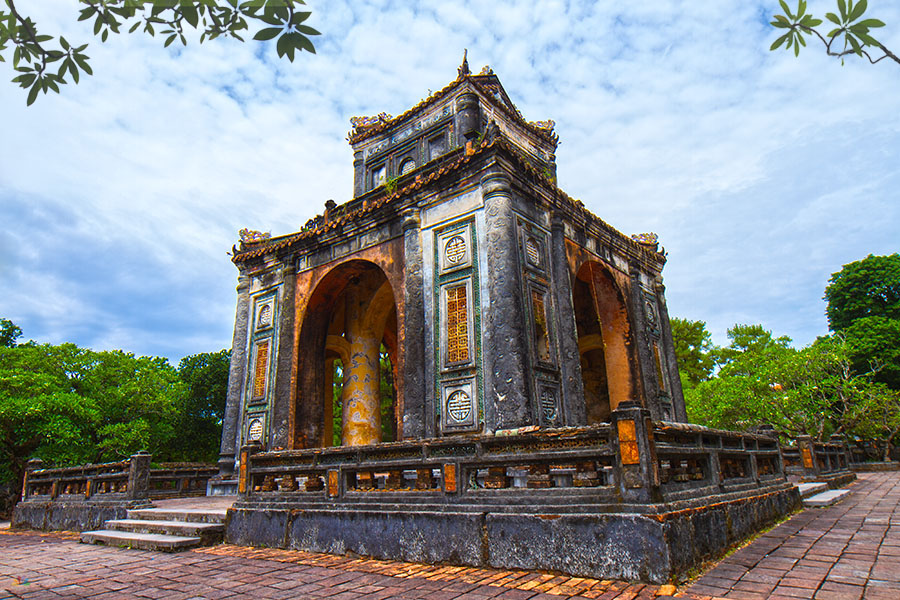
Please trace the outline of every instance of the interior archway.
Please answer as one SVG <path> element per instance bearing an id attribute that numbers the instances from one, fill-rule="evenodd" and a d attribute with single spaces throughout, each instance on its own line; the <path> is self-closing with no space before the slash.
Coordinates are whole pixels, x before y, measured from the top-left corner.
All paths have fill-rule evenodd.
<path id="1" fill-rule="evenodd" d="M 606 267 L 597 262 L 587 261 L 579 270 L 573 285 L 573 300 L 588 424 L 610 422 L 610 412 L 623 402 L 633 398 L 633 381 L 630 351 L 630 330 L 624 298 Z"/>
<path id="2" fill-rule="evenodd" d="M 397 311 L 393 291 L 384 271 L 369 261 L 356 260 L 339 265 L 323 277 L 309 298 L 300 331 L 298 369 L 298 402 L 296 408 L 295 447 L 372 444 L 396 438 L 396 372 L 397 356 Z"/>

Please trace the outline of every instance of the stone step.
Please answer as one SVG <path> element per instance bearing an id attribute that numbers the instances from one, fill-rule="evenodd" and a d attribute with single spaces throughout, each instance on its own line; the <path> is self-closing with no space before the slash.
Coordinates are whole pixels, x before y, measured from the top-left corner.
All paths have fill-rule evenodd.
<path id="1" fill-rule="evenodd" d="M 801 483 L 797 484 L 800 494 L 802 498 L 807 498 L 811 496 L 825 491 L 829 489 L 827 483 L 821 482 L 809 482 L 807 483 Z"/>
<path id="2" fill-rule="evenodd" d="M 217 543 L 224 535 L 225 525 L 220 523 L 188 522 L 176 520 L 118 519 L 105 521 L 104 528 L 111 530 L 139 533 L 151 533 L 164 534 L 185 537 L 199 537 L 207 544 Z"/>
<path id="3" fill-rule="evenodd" d="M 201 545 L 201 538 L 192 536 L 180 536 L 152 533 L 140 533 L 111 530 L 82 531 L 80 538 L 82 543 L 100 543 L 108 545 L 158 551 L 176 551 Z"/>
<path id="4" fill-rule="evenodd" d="M 802 504 L 806 507 L 824 507 L 833 505 L 851 493 L 851 490 L 843 489 L 837 490 L 829 490 L 804 499 Z"/>
<path id="5" fill-rule="evenodd" d="M 220 524 L 224 523 L 227 513 L 227 509 L 180 509 L 149 508 L 143 509 L 127 510 L 126 515 L 129 520 L 172 521 L 176 521 L 198 523 L 209 523 Z"/>

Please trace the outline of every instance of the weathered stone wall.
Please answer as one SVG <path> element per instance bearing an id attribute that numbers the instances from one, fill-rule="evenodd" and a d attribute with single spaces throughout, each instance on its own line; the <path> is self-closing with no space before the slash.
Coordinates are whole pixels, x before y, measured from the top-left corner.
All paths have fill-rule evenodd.
<path id="1" fill-rule="evenodd" d="M 619 512 L 612 506 L 592 514 L 553 514 L 531 506 L 532 512 L 487 512 L 447 507 L 411 511 L 399 506 L 393 509 L 351 510 L 337 506 L 317 508 L 281 503 L 231 509 L 226 538 L 229 543 L 342 554 L 352 553 L 376 558 L 473 566 L 551 570 L 574 576 L 646 581 L 664 583 L 717 556 L 755 532 L 799 507 L 800 499 L 796 487 L 786 485 L 774 491 L 732 499 L 711 496 L 708 505 L 681 508 L 680 504 L 647 506 L 648 512 Z"/>

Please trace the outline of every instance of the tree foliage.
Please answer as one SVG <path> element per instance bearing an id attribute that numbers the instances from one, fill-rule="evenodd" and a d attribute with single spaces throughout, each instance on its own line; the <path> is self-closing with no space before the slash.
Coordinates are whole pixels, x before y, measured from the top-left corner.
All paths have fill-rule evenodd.
<path id="1" fill-rule="evenodd" d="M 694 387 L 700 383 L 709 379 L 716 365 L 716 347 L 713 343 L 704 321 L 694 321 L 675 317 L 670 319 L 670 323 L 679 372 L 681 376 L 683 388 Z"/>
<path id="2" fill-rule="evenodd" d="M 318 31 L 304 23 L 312 13 L 298 9 L 306 3 L 301 0 L 137 0 L 77 0 L 80 7 L 78 21 L 92 21 L 94 35 L 106 42 L 110 34 L 141 32 L 154 36 L 158 33 L 163 37 L 165 48 L 178 40 L 183 46 L 187 44 L 186 29 L 200 31 L 200 43 L 222 37 L 242 40 L 251 23 L 261 26 L 252 39 L 263 41 L 277 38 L 276 49 L 279 57 L 285 56 L 292 62 L 297 51 L 316 52 L 309 36 L 319 35 Z M 5 61 L 12 47 L 12 65 L 17 74 L 12 81 L 28 91 L 27 104 L 33 104 L 39 92 L 60 91 L 59 86 L 71 81 L 78 84 L 81 74 L 91 75 L 90 58 L 85 54 L 88 44 L 72 44 L 62 36 L 49 35 L 39 32 L 36 22 L 16 6 L 15 0 L 3 0 L 0 11 L 0 62 Z"/>
<path id="3" fill-rule="evenodd" d="M 41 458 L 49 467 L 121 460 L 140 450 L 152 452 L 155 461 L 213 461 L 217 455 L 227 385 L 229 353 L 225 350 L 184 357 L 177 370 L 163 357 L 140 357 L 121 351 L 97 352 L 70 344 L 40 345 L 33 343 L 0 347 L 0 482 L 11 483 L 16 490 L 29 458 Z"/>
<path id="4" fill-rule="evenodd" d="M 16 345 L 16 341 L 22 334 L 22 330 L 10 320 L 0 318 L 0 347 L 13 347 Z"/>
<path id="5" fill-rule="evenodd" d="M 728 331 L 732 342 L 726 350 L 727 361 L 715 377 L 685 392 L 689 419 L 709 426 L 728 429 L 749 429 L 762 424 L 770 424 L 789 436 L 810 435 L 818 439 L 827 439 L 832 433 L 870 436 L 888 434 L 890 429 L 876 423 L 893 423 L 893 419 L 900 419 L 900 399 L 895 392 L 874 380 L 873 372 L 854 371 L 850 346 L 844 336 L 839 334 L 821 338 L 803 349 L 791 348 L 789 338 L 774 336 L 760 326 L 737 326 Z"/>
<path id="6" fill-rule="evenodd" d="M 223 349 L 217 352 L 195 354 L 182 358 L 177 368 L 179 377 L 185 386 L 184 392 L 177 400 L 175 427 L 177 434 L 172 444 L 171 455 L 174 460 L 215 462 L 218 455 L 221 441 L 222 421 L 225 409 L 230 361 L 230 350 Z"/>
<path id="7" fill-rule="evenodd" d="M 844 265 L 840 271 L 832 275 L 825 290 L 826 312 L 831 330 L 842 333 L 846 338 L 855 369 L 859 372 L 875 371 L 875 379 L 900 392 L 900 253 L 886 256 L 870 255 L 863 259 Z"/>
<path id="8" fill-rule="evenodd" d="M 900 253 L 886 256 L 870 255 L 863 259 L 844 265 L 840 271 L 832 275 L 825 290 L 825 296 L 829 326 L 832 331 L 840 331 L 848 327 L 856 320 L 866 317 L 882 317 L 890 319 L 900 319 Z"/>
<path id="9" fill-rule="evenodd" d="M 795 56 L 799 55 L 801 46 L 806 46 L 805 36 L 813 36 L 823 44 L 827 55 L 840 58 L 843 64 L 845 57 L 852 55 L 866 58 L 873 64 L 888 58 L 900 64 L 900 59 L 880 42 L 874 38 L 871 30 L 883 27 L 884 23 L 878 19 L 866 17 L 867 0 L 837 0 L 838 13 L 827 12 L 825 16 L 832 28 L 825 34 L 817 29 L 824 21 L 806 12 L 807 4 L 806 0 L 799 0 L 796 11 L 792 12 L 785 0 L 778 0 L 785 14 L 775 14 L 771 26 L 786 31 L 774 41 L 769 50 L 773 51 L 783 46 L 785 50 L 793 50 Z M 881 52 L 880 56 L 872 57 L 871 48 Z"/>

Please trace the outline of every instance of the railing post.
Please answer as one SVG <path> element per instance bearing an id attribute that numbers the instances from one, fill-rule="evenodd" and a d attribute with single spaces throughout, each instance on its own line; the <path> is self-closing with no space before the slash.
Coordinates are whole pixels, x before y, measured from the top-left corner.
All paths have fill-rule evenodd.
<path id="1" fill-rule="evenodd" d="M 29 460 L 26 464 L 25 472 L 23 480 L 22 495 L 22 500 L 26 500 L 30 495 L 28 487 L 30 476 L 32 472 L 43 468 L 43 460 L 36 458 L 34 458 Z"/>
<path id="2" fill-rule="evenodd" d="M 140 451 L 129 458 L 129 471 L 127 489 L 127 497 L 130 499 L 140 499 L 149 497 L 150 469 L 150 464 L 152 455 L 144 451 Z"/>
<path id="3" fill-rule="evenodd" d="M 618 483 L 624 501 L 649 502 L 661 500 L 657 459 L 649 410 L 642 407 L 636 401 L 621 402 L 611 414 L 612 434 L 617 455 Z"/>
<path id="4" fill-rule="evenodd" d="M 261 451 L 262 447 L 258 441 L 253 441 L 248 444 L 241 447 L 239 457 L 240 462 L 238 484 L 238 493 L 244 495 L 250 494 L 252 491 L 250 466 L 249 464 L 251 456 Z"/>
<path id="5" fill-rule="evenodd" d="M 819 474 L 819 468 L 816 454 L 814 441 L 812 437 L 808 436 L 799 436 L 797 439 L 797 446 L 800 453 L 801 463 L 805 477 L 809 477 L 816 478 Z"/>
<path id="6" fill-rule="evenodd" d="M 841 462 L 841 470 L 849 470 L 852 459 L 846 435 L 836 434 L 830 435 L 829 442 L 840 445 L 842 452 L 843 459 Z"/>

